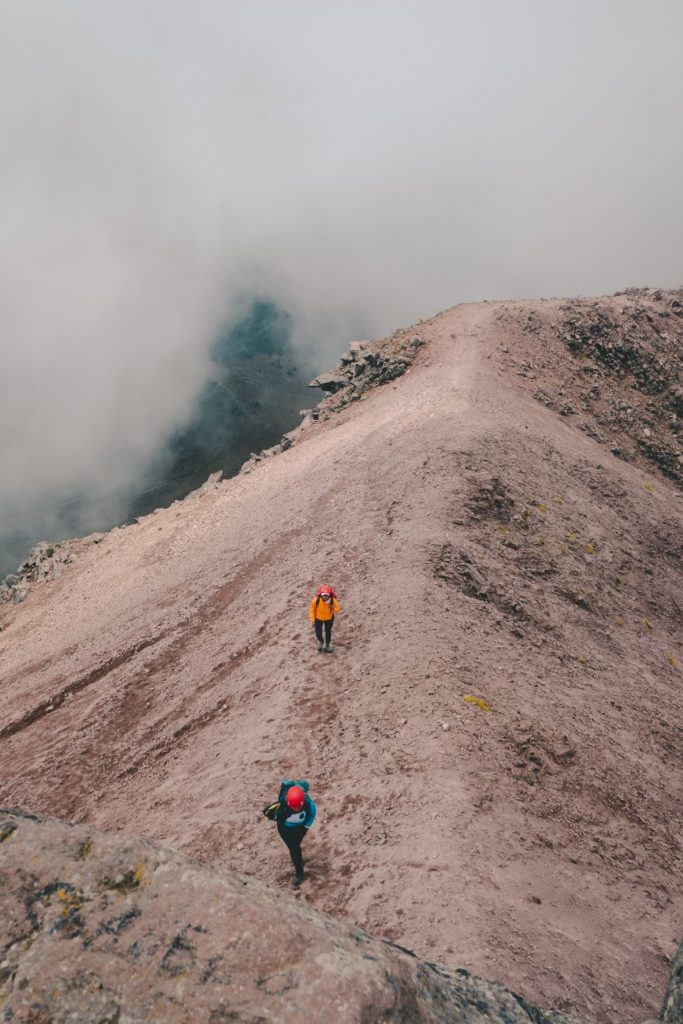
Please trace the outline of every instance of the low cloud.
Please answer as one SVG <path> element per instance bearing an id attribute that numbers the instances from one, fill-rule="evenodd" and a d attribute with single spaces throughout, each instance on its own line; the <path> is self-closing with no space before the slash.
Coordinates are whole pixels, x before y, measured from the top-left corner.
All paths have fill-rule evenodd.
<path id="1" fill-rule="evenodd" d="M 247 295 L 267 295 L 290 313 L 299 350 L 323 366 L 353 334 L 378 335 L 462 300 L 602 292 L 633 284 L 680 285 L 682 262 L 683 66 L 679 57 L 683 9 L 678 1 L 555 5 L 535 0 L 474 5 L 456 2 L 345 4 L 147 0 L 6 1 L 0 8 L 0 332 L 3 362 L 0 413 L 0 539 L 27 525 L 46 536 L 64 528 L 63 504 L 78 495 L 82 527 L 120 513 L 128 490 L 173 427 L 184 420 L 210 371 L 210 346 Z"/>

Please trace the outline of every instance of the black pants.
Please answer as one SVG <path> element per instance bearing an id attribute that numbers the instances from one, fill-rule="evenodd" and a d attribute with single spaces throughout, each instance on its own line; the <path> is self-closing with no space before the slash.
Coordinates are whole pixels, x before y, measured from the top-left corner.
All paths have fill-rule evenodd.
<path id="1" fill-rule="evenodd" d="M 334 616 L 332 618 L 324 621 L 316 618 L 315 621 L 315 631 L 316 637 L 319 643 L 323 643 L 323 625 L 325 630 L 325 642 L 329 647 L 331 640 L 331 635 Z"/>
<path id="2" fill-rule="evenodd" d="M 279 834 L 287 846 L 297 875 L 303 875 L 303 859 L 301 851 L 301 843 L 306 834 L 307 830 L 304 825 L 298 825 L 291 827 L 287 827 L 282 823 L 278 822 L 277 826 Z"/>

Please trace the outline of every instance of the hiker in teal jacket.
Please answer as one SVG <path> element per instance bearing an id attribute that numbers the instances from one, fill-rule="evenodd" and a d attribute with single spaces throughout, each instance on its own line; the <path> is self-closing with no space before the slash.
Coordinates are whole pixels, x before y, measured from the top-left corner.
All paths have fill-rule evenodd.
<path id="1" fill-rule="evenodd" d="M 279 835 L 288 847 L 295 870 L 294 885 L 300 885 L 304 878 L 304 868 L 301 843 L 316 817 L 316 805 L 308 793 L 308 781 L 283 780 L 277 802 L 264 809 L 264 814 L 276 822 Z"/>

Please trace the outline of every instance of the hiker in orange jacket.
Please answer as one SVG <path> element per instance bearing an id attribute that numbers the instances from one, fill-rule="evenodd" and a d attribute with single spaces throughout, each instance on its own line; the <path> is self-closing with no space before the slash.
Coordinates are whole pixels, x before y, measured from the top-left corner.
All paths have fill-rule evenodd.
<path id="1" fill-rule="evenodd" d="M 329 586 L 323 585 L 318 590 L 310 606 L 310 618 L 315 630 L 315 635 L 318 642 L 318 652 L 324 651 L 330 653 L 333 649 L 331 645 L 331 634 L 335 614 L 339 613 L 340 608 L 336 594 Z M 323 627 L 325 635 L 325 641 L 323 645 Z"/>

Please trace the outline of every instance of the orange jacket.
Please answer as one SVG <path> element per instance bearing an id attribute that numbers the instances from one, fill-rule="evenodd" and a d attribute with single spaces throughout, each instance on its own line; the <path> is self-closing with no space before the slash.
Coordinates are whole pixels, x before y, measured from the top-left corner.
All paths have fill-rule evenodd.
<path id="1" fill-rule="evenodd" d="M 316 618 L 321 621 L 329 621 L 334 615 L 340 611 L 340 607 L 338 602 L 334 597 L 329 604 L 315 596 L 310 606 L 310 619 L 313 624 Z"/>

